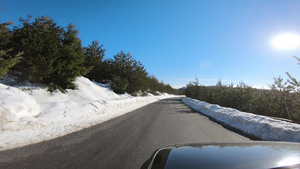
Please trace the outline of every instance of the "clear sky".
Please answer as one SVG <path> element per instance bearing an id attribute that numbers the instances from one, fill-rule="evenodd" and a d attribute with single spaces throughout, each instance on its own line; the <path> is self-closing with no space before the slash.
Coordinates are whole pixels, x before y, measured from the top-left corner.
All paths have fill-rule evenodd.
<path id="1" fill-rule="evenodd" d="M 59 25 L 66 27 L 69 23 L 73 23 L 79 31 L 83 46 L 86 46 L 96 39 L 106 48 L 106 58 L 111 57 L 120 51 L 130 52 L 135 59 L 141 61 L 145 66 L 149 74 L 155 75 L 158 79 L 170 84 L 175 87 L 181 87 L 197 77 L 202 85 L 215 85 L 220 78 L 225 84 L 236 83 L 242 81 L 251 86 L 264 86 L 273 83 L 273 77 L 281 76 L 287 79 L 285 72 L 288 72 L 300 80 L 300 66 L 292 56 L 300 56 L 300 47 L 293 49 L 285 50 L 274 47 L 271 42 L 277 36 L 283 33 L 292 33 L 300 35 L 300 0 L 294 0 L 79 0 L 1 0 L 0 22 L 12 21 L 17 24 L 20 17 L 26 18 L 28 14 L 35 17 L 46 15 L 51 16 Z"/>

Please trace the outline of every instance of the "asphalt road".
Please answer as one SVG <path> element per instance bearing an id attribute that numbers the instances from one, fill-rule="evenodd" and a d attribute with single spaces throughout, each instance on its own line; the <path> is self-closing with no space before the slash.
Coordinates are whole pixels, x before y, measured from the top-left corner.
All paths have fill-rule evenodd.
<path id="1" fill-rule="evenodd" d="M 119 169 L 129 169 L 140 168 L 144 161 L 157 149 L 163 146 L 185 143 L 200 142 L 238 142 L 249 141 L 249 139 L 230 131 L 215 123 L 209 120 L 205 117 L 195 112 L 180 102 L 180 98 L 173 98 L 159 101 L 106 122 L 100 124 L 63 137 L 16 149 L 0 152 L 0 168 L 23 168 L 33 169 L 50 168 L 80 168 Z"/>

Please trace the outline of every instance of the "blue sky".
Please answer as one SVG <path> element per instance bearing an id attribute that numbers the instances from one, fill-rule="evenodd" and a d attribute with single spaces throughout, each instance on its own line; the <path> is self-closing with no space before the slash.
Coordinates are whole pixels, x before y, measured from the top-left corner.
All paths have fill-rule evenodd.
<path id="1" fill-rule="evenodd" d="M 300 49 L 288 50 L 281 50 L 274 48 L 271 44 L 271 40 L 278 35 L 285 32 L 300 34 L 300 1 L 295 0 L 165 0 L 74 0 L 1 0 L 0 22 L 12 21 L 17 24 L 20 17 L 26 18 L 27 14 L 35 17 L 46 15 L 50 16 L 60 25 L 65 27 L 72 22 L 80 32 L 79 36 L 84 47 L 97 38 L 106 50 L 106 58 L 111 57 L 120 51 L 130 52 L 135 59 L 141 61 L 145 66 L 149 74 L 155 75 L 158 79 L 177 87 L 184 86 L 197 77 L 202 85 L 215 85 L 220 78 L 225 84 L 236 83 L 242 81 L 251 86 L 265 86 L 273 82 L 273 77 L 281 76 L 287 79 L 285 72 L 288 72 L 300 80 L 300 66 L 292 56 L 300 56 Z"/>

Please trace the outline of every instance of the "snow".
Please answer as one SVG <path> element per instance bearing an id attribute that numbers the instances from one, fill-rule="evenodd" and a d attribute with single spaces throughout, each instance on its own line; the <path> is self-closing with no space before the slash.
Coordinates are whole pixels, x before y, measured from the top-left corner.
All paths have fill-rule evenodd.
<path id="1" fill-rule="evenodd" d="M 22 85 L 18 84 L 10 85 L 15 82 L 12 78 L 6 77 L 6 81 L 0 81 L 0 128 L 0 151 L 19 147 L 59 137 L 103 122 L 122 115 L 136 109 L 164 98 L 177 97 L 173 95 L 161 94 L 158 96 L 149 95 L 144 97 L 133 97 L 128 94 L 124 94 L 120 95 L 113 92 L 108 84 L 100 84 L 83 77 L 78 77 L 75 83 L 78 88 L 77 90 L 69 90 L 65 93 L 57 91 L 51 93 L 47 91 L 46 87 L 35 85 L 30 85 L 27 81 Z"/>
<path id="2" fill-rule="evenodd" d="M 300 124 L 291 123 L 279 120 L 274 119 L 269 117 L 252 114 L 253 113 L 242 112 L 235 109 L 222 107 L 218 105 L 211 104 L 201 101 L 186 97 L 182 99 L 182 102 L 196 111 L 201 113 L 216 120 L 221 123 L 227 125 L 247 134 L 258 137 L 263 140 L 274 141 L 300 142 Z"/>
<path id="3" fill-rule="evenodd" d="M 6 79 L 1 81 L 0 86 L 0 151 L 19 147 L 63 136 L 67 134 L 81 130 L 114 118 L 161 99 L 173 97 L 179 97 L 158 92 L 159 96 L 150 95 L 142 97 L 134 97 L 128 94 L 124 94 L 120 95 L 113 92 L 108 84 L 100 84 L 89 80 L 83 77 L 78 77 L 75 83 L 79 89 L 75 90 L 67 90 L 66 94 L 59 91 L 50 93 L 45 86 L 37 85 L 33 85 L 26 81 L 21 84 L 17 83 L 12 79 L 6 76 Z M 286 122 L 266 117 L 243 112 L 230 108 L 226 108 L 187 98 L 181 100 L 195 110 L 215 119 L 220 122 L 230 126 L 248 134 L 258 137 L 264 140 L 274 140 L 283 141 L 300 142 L 300 125 Z"/>
<path id="4" fill-rule="evenodd" d="M 2 118 L 1 118 L 4 122 L 9 121 L 17 121 L 22 118 L 29 117 L 34 117 L 40 114 L 40 107 L 37 103 L 34 98 L 23 92 L 15 88 L 11 87 L 7 87 L 4 85 L 0 84 L 0 106 L 1 104 L 0 110 Z"/>

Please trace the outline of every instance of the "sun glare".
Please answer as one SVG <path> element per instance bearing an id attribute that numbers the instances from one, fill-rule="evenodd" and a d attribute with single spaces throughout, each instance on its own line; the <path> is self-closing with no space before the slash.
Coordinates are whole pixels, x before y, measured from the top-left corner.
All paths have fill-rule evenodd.
<path id="1" fill-rule="evenodd" d="M 289 157 L 287 158 L 286 158 L 282 160 L 277 164 L 280 166 L 288 166 L 298 164 L 300 163 L 299 157 Z"/>
<path id="2" fill-rule="evenodd" d="M 286 34 L 281 34 L 277 36 L 272 40 L 272 44 L 274 48 L 281 50 L 291 50 L 295 49 L 300 48 L 300 36 L 296 34 L 290 33 L 284 33 Z"/>

